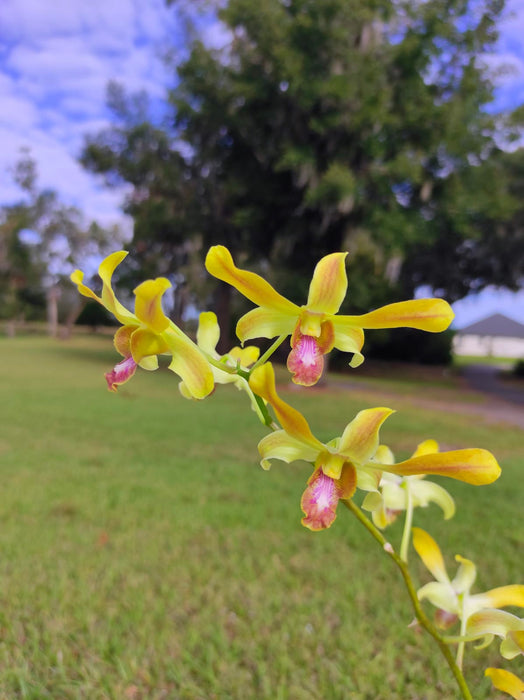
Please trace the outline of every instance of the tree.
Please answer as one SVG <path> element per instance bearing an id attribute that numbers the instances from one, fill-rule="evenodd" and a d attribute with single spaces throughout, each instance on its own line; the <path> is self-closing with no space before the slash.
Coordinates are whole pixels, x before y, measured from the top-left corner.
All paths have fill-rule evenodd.
<path id="1" fill-rule="evenodd" d="M 126 208 L 135 215 L 137 250 L 144 244 L 179 250 L 181 240 L 198 240 L 203 247 L 218 242 L 228 245 L 241 261 L 256 265 L 268 260 L 287 271 L 281 278 L 286 295 L 303 300 L 304 286 L 318 257 L 334 250 L 349 249 L 352 255 L 350 309 L 355 311 L 409 294 L 422 282 L 455 299 L 501 278 L 484 260 L 486 245 L 495 252 L 493 227 L 506 226 L 515 208 L 510 162 L 497 145 L 503 132 L 507 141 L 514 137 L 509 121 L 486 110 L 493 98 L 493 86 L 480 57 L 493 48 L 504 3 L 497 0 L 429 0 L 415 3 L 384 0 L 231 0 L 217 13 L 230 32 L 231 42 L 219 52 L 194 39 L 187 59 L 178 68 L 178 84 L 169 94 L 173 124 L 166 132 L 140 119 L 132 125 L 121 120 L 119 126 L 87 140 L 83 161 L 92 170 L 119 177 L 135 186 Z M 467 249 L 467 276 L 443 270 Z M 490 192 L 494 169 L 503 172 L 497 197 L 478 198 L 479 191 Z M 507 257 L 513 281 L 523 274 L 522 267 Z M 136 165 L 140 179 L 128 176 Z"/>
<path id="2" fill-rule="evenodd" d="M 91 257 L 98 258 L 118 244 L 121 234 L 117 228 L 106 230 L 93 221 L 86 225 L 83 215 L 77 208 L 61 204 L 56 191 L 38 188 L 36 163 L 26 150 L 14 168 L 14 178 L 22 192 L 22 198 L 14 204 L 3 206 L 0 211 L 0 312 L 2 317 L 12 320 L 39 319 L 47 315 L 50 334 L 56 335 L 58 328 L 60 299 L 66 302 L 66 327 L 70 328 L 81 308 L 75 295 L 64 293 L 63 282 L 67 280 L 65 291 L 70 287 L 67 277 L 71 271 Z"/>

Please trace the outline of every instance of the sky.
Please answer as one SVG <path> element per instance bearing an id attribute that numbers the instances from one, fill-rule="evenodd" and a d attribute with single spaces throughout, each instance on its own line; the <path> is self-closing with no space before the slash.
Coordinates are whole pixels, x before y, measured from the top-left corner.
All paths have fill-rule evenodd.
<path id="1" fill-rule="evenodd" d="M 174 78 L 161 59 L 166 50 L 177 43 L 180 27 L 173 10 L 166 7 L 163 0 L 5 0 L 0 0 L 0 205 L 19 200 L 20 192 L 12 181 L 12 167 L 19 157 L 21 148 L 28 147 L 38 164 L 40 185 L 57 190 L 64 203 L 79 207 L 86 215 L 104 225 L 119 223 L 130 236 L 132 229 L 131 221 L 122 214 L 120 207 L 126 190 L 108 190 L 100 179 L 84 170 L 77 162 L 86 133 L 95 133 L 110 124 L 110 114 L 105 105 L 107 81 L 116 79 L 130 92 L 145 90 L 158 105 L 162 103 L 166 87 Z M 504 64 L 512 68 L 497 78 L 496 106 L 504 109 L 524 101 L 524 0 L 510 0 L 496 53 L 484 58 L 492 69 Z M 502 312 L 524 323 L 524 289 L 517 295 L 490 289 L 454 304 L 456 327 L 462 327 L 491 313 Z M 217 45 L 224 41 L 224 34 L 219 25 L 210 23 L 205 30 L 205 43 Z"/>

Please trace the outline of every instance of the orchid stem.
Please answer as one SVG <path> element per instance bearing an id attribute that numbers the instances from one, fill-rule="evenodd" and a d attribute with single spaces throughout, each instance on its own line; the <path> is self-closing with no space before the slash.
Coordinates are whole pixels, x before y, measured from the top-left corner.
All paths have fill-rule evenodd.
<path id="1" fill-rule="evenodd" d="M 434 638 L 454 676 L 461 693 L 463 700 L 473 700 L 472 696 L 462 672 L 445 641 L 429 618 L 425 614 L 418 599 L 406 562 L 398 555 L 379 529 L 366 517 L 359 507 L 350 500 L 342 500 L 342 502 L 353 514 L 389 555 L 400 570 L 409 595 L 416 618 L 422 627 Z"/>
<path id="2" fill-rule="evenodd" d="M 406 492 L 406 511 L 403 534 L 402 537 L 400 551 L 400 557 L 406 564 L 408 561 L 408 555 L 413 517 L 413 503 L 409 480 L 409 478 L 404 481 Z"/>
<path id="3" fill-rule="evenodd" d="M 288 334 L 279 336 L 276 340 L 257 361 L 252 367 L 250 371 L 252 372 L 255 368 L 265 363 L 284 341 L 288 336 Z"/>
<path id="4" fill-rule="evenodd" d="M 464 653 L 465 647 L 465 641 L 462 639 L 459 643 L 457 648 L 456 661 L 457 666 L 462 670 L 463 666 Z M 464 637 L 466 633 L 467 617 L 464 613 L 464 598 L 463 596 L 462 605 L 461 621 L 460 632 L 460 636 Z"/>

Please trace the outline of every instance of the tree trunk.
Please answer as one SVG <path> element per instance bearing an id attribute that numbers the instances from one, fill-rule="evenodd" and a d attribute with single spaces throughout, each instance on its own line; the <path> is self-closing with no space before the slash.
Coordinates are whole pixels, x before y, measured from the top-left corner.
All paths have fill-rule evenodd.
<path id="1" fill-rule="evenodd" d="M 47 305 L 48 334 L 56 338 L 58 334 L 58 299 L 60 295 L 60 291 L 57 285 L 53 285 L 49 290 L 46 297 Z"/>
<path id="2" fill-rule="evenodd" d="M 221 355 L 230 350 L 232 345 L 231 334 L 231 286 L 224 282 L 220 282 L 215 295 L 215 311 L 221 331 L 217 350 Z"/>

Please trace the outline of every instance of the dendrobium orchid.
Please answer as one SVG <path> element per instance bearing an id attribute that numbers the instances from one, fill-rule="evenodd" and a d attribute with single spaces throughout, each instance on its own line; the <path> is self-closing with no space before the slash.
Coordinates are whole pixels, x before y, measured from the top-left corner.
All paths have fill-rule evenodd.
<path id="1" fill-rule="evenodd" d="M 209 273 L 234 287 L 259 307 L 246 313 L 238 322 L 236 332 L 241 341 L 261 337 L 269 338 L 291 335 L 291 351 L 288 357 L 287 364 L 294 382 L 306 386 L 314 385 L 321 376 L 324 362 L 323 357 L 334 348 L 354 354 L 349 366 L 356 367 L 364 360 L 361 350 L 364 340 L 363 329 L 410 327 L 432 332 L 440 332 L 448 327 L 454 316 L 449 304 L 441 299 L 421 299 L 391 304 L 360 316 L 336 315 L 347 292 L 347 279 L 345 267 L 346 252 L 333 253 L 322 258 L 315 267 L 306 305 L 298 306 L 281 295 L 266 281 L 257 274 L 237 268 L 228 249 L 223 246 L 212 246 L 204 262 Z"/>
<path id="2" fill-rule="evenodd" d="M 491 680 L 494 687 L 499 690 L 506 693 L 516 700 L 524 700 L 524 682 L 514 674 L 511 672 L 503 669 L 493 668 L 490 667 L 486 669 L 485 673 Z"/>
<path id="3" fill-rule="evenodd" d="M 382 476 L 379 486 L 379 493 L 373 492 L 367 494 L 362 505 L 363 510 L 372 511 L 372 518 L 375 525 L 382 529 L 394 522 L 398 515 L 410 508 L 427 507 L 432 501 L 441 507 L 445 520 L 453 517 L 455 510 L 455 503 L 450 494 L 441 486 L 435 483 L 425 480 L 425 475 L 415 475 L 402 477 L 386 472 Z M 422 455 L 438 453 L 438 443 L 433 440 L 426 440 L 418 445 L 412 456 L 414 458 Z M 376 457 L 382 462 L 393 464 L 395 459 L 387 446 L 381 445 Z"/>
<path id="4" fill-rule="evenodd" d="M 302 524 L 312 530 L 321 530 L 329 527 L 335 519 L 339 499 L 350 499 L 358 488 L 369 491 L 377 491 L 383 470 L 402 476 L 417 474 L 441 474 L 476 485 L 491 483 L 499 476 L 500 469 L 492 454 L 484 450 L 461 450 L 436 454 L 422 454 L 399 463 L 391 464 L 378 462 L 376 458 L 379 442 L 379 429 L 387 417 L 393 413 L 391 409 L 382 407 L 362 410 L 346 427 L 341 437 L 336 438 L 325 444 L 314 437 L 305 418 L 279 397 L 276 390 L 274 370 L 270 362 L 253 369 L 249 382 L 253 392 L 271 404 L 282 429 L 264 437 L 258 445 L 262 468 L 269 469 L 271 459 L 278 459 L 288 463 L 300 459 L 314 463 L 315 468 L 300 502 L 305 515 Z"/>
<path id="5" fill-rule="evenodd" d="M 257 410 L 257 406 L 246 378 L 238 373 L 239 369 L 247 374 L 248 369 L 257 361 L 260 353 L 259 348 L 250 345 L 244 348 L 234 347 L 227 353 L 221 356 L 215 349 L 220 337 L 220 329 L 215 312 L 202 312 L 199 317 L 199 323 L 197 333 L 197 345 L 207 356 L 216 362 L 211 367 L 215 383 L 224 384 L 233 383 L 238 389 L 247 391 L 251 398 L 254 409 Z M 192 398 L 184 382 L 180 382 L 179 389 L 183 396 L 187 398 Z M 218 368 L 217 364 L 223 365 L 223 369 Z"/>
<path id="6" fill-rule="evenodd" d="M 127 255 L 127 251 L 118 251 L 103 259 L 98 271 L 103 283 L 101 298 L 83 283 L 84 272 L 76 269 L 70 276 L 82 295 L 97 301 L 113 314 L 122 325 L 115 334 L 114 341 L 115 349 L 125 358 L 113 370 L 105 375 L 110 390 L 114 391 L 133 376 L 138 366 L 148 370 L 155 370 L 158 366 L 158 354 L 168 354 L 173 356 L 168 368 L 181 377 L 188 391 L 194 398 L 202 399 L 212 391 L 214 386 L 213 375 L 209 363 L 198 348 L 162 311 L 161 300 L 164 293 L 171 287 L 171 283 L 165 278 L 144 281 L 134 290 L 135 298 L 135 314 L 128 311 L 117 299 L 112 289 L 111 282 L 114 271 Z"/>
<path id="7" fill-rule="evenodd" d="M 419 600 L 426 599 L 437 608 L 436 623 L 445 630 L 460 618 L 463 632 L 475 613 L 511 606 L 524 607 L 524 585 L 515 584 L 500 587 L 478 594 L 471 594 L 471 590 L 476 578 L 476 568 L 473 562 L 458 555 L 454 556 L 459 565 L 457 573 L 453 580 L 449 578 L 440 548 L 433 538 L 421 528 L 413 528 L 413 545 L 426 567 L 436 580 L 423 585 L 417 592 Z"/>

